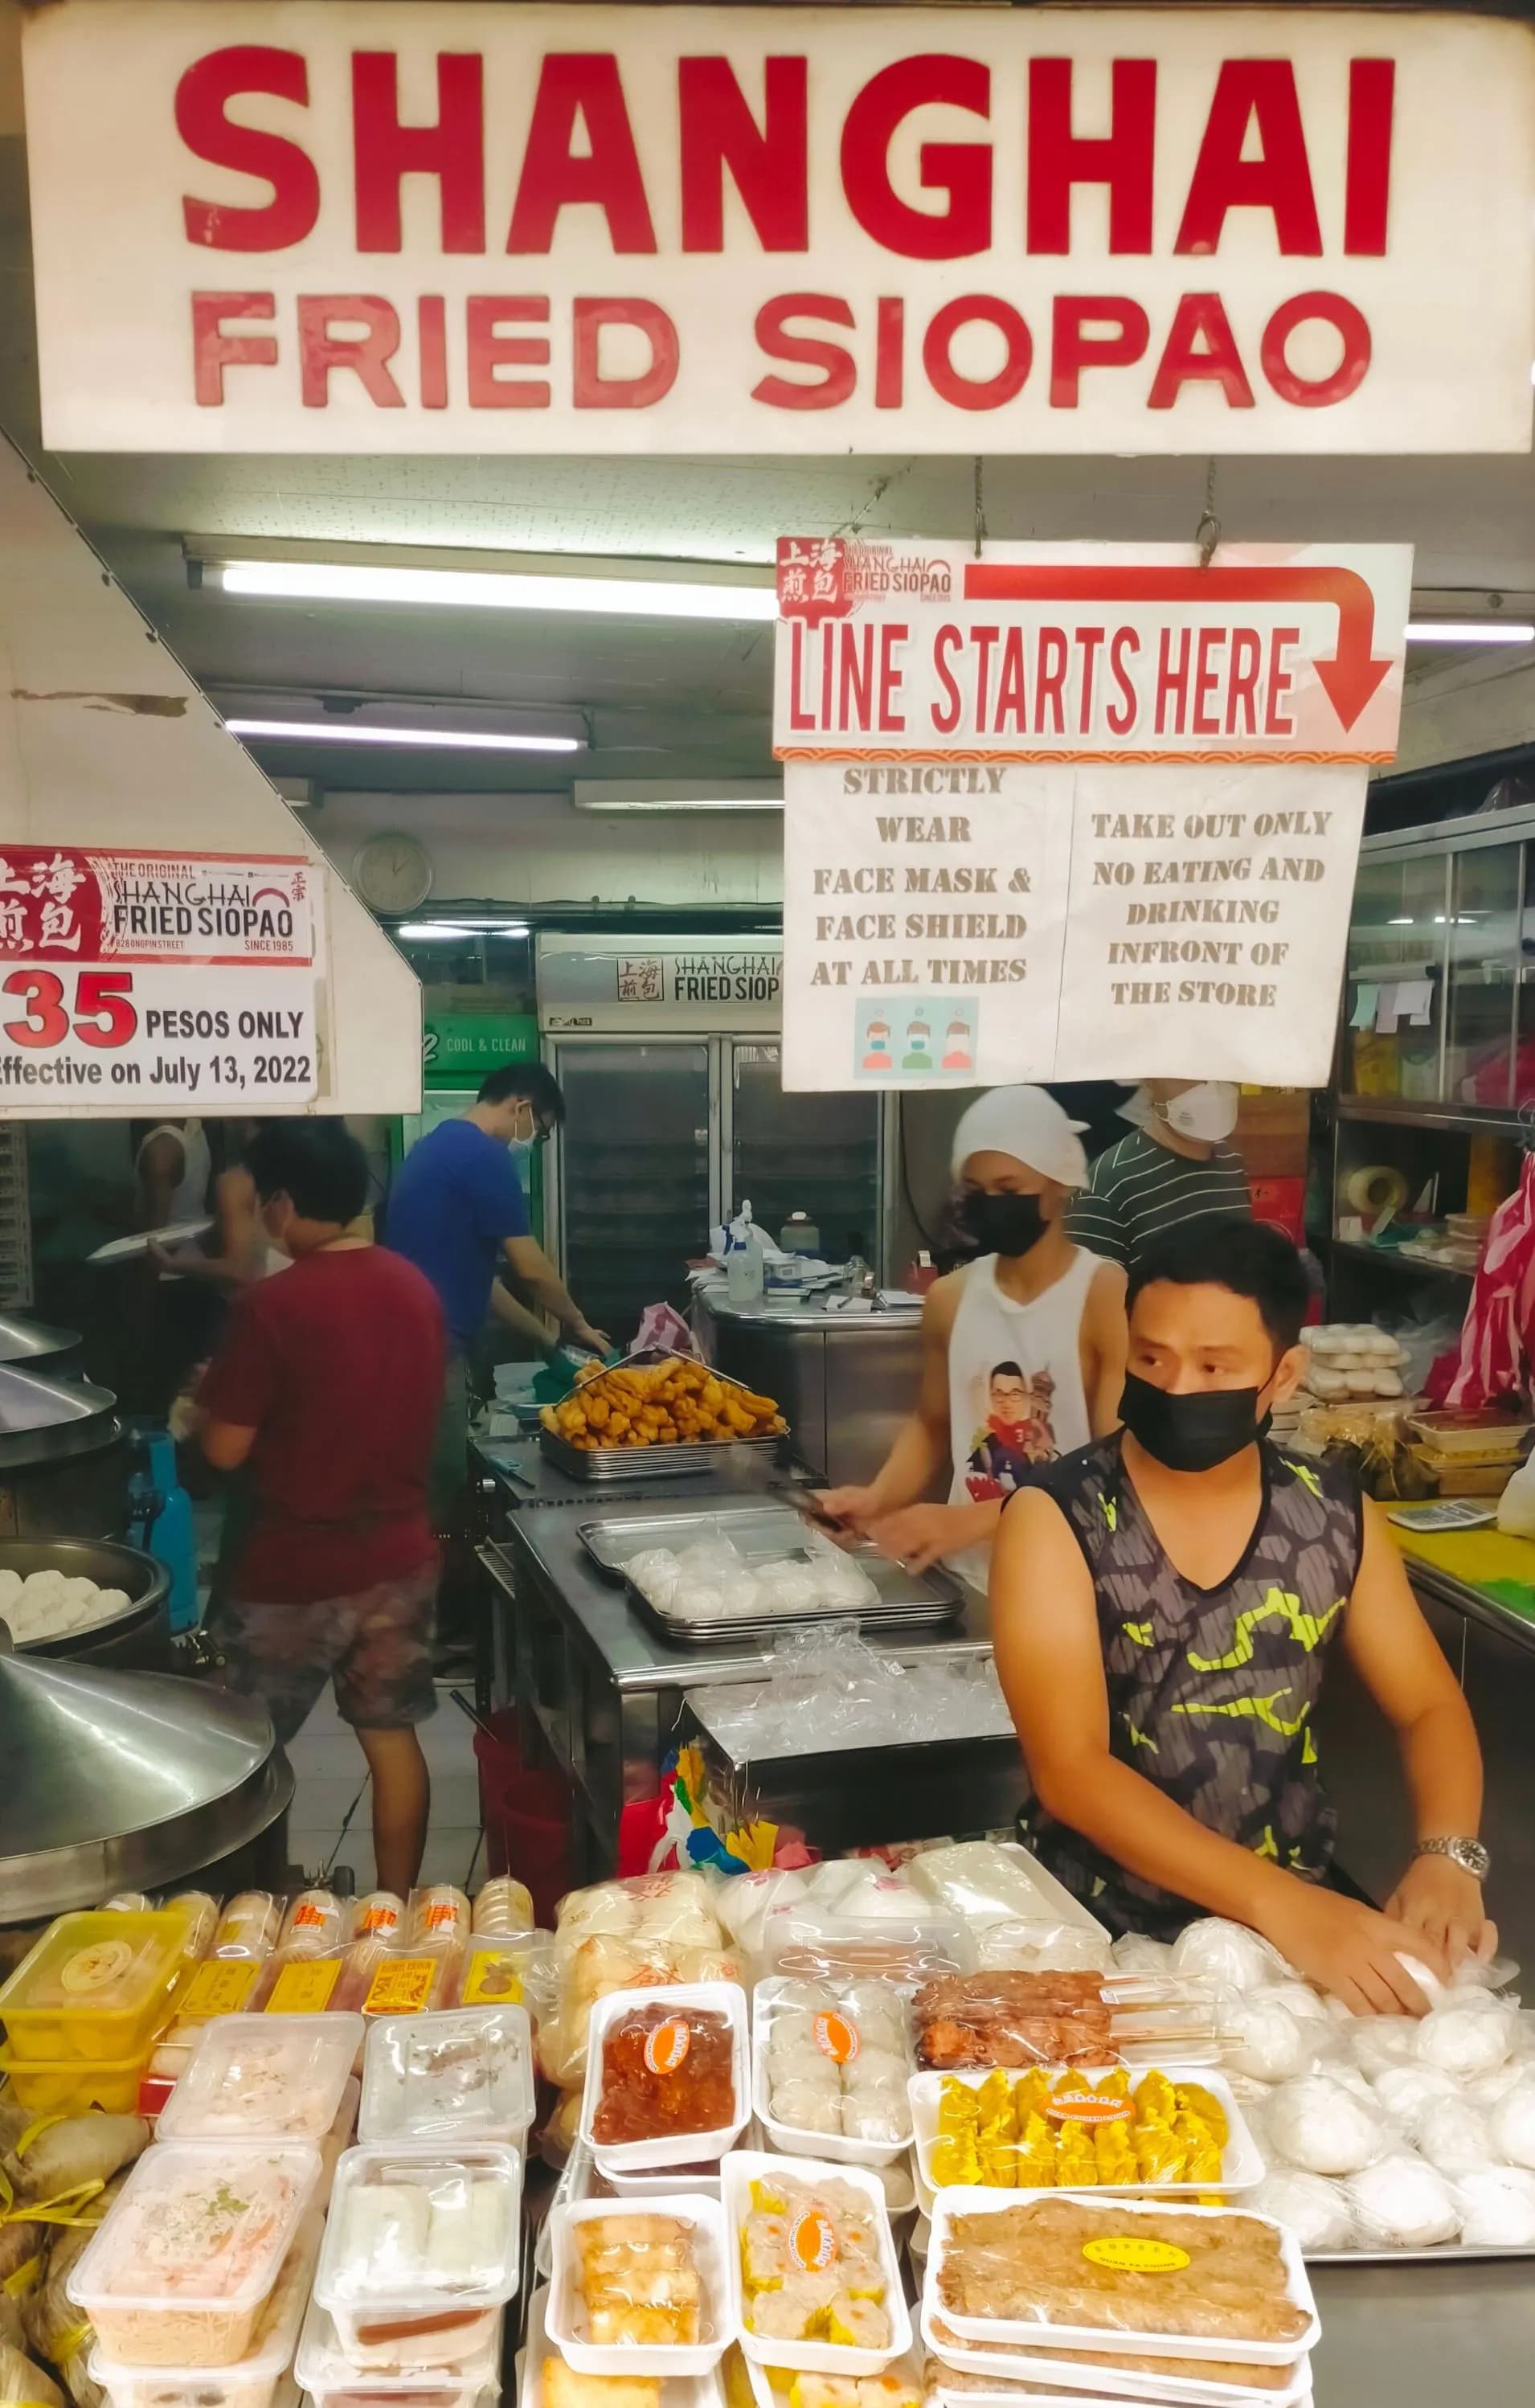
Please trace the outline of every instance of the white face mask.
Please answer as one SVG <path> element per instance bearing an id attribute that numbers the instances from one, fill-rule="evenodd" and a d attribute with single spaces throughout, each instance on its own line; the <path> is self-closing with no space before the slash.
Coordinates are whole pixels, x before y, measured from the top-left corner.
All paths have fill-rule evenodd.
<path id="1" fill-rule="evenodd" d="M 1208 1082 L 1193 1086 L 1158 1108 L 1169 1125 L 1189 1139 L 1203 1142 L 1216 1142 L 1227 1137 L 1236 1125 L 1239 1109 L 1239 1091 L 1236 1083 Z"/>

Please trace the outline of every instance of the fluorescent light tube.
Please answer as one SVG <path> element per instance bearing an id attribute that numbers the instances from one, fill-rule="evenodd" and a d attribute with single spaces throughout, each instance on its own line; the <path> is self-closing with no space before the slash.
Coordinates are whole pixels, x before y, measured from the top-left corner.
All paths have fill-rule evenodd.
<path id="1" fill-rule="evenodd" d="M 397 936 L 416 941 L 464 939 L 472 937 L 477 931 L 458 924 L 441 923 L 410 923 L 399 924 L 394 932 Z"/>
<path id="2" fill-rule="evenodd" d="M 759 812 L 782 812 L 782 786 L 780 780 L 576 780 L 573 786 L 572 801 L 578 810 L 610 813 Z"/>
<path id="3" fill-rule="evenodd" d="M 319 741 L 452 750 L 567 752 L 584 750 L 583 740 L 573 737 L 486 732 L 446 728 L 393 728 L 350 724 L 341 720 L 311 721 L 265 720 L 238 717 L 224 720 L 226 730 L 251 741 Z"/>
<path id="4" fill-rule="evenodd" d="M 770 622 L 778 616 L 775 586 L 645 577 L 587 576 L 288 560 L 205 562 L 204 577 L 231 594 L 288 599 L 526 609 L 607 616 L 694 618 L 727 622 Z"/>
<path id="5" fill-rule="evenodd" d="M 1409 644 L 1528 644 L 1535 640 L 1535 624 L 1482 619 L 1469 622 L 1409 621 L 1405 638 Z"/>

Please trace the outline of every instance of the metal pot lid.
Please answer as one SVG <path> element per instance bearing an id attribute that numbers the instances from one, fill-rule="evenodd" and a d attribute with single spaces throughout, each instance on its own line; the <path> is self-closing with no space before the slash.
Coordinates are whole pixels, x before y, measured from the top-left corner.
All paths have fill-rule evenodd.
<path id="1" fill-rule="evenodd" d="M 38 1462 L 93 1452 L 117 1436 L 115 1393 L 92 1383 L 63 1378 L 0 1363 L 0 1469 L 29 1466 Z"/>
<path id="2" fill-rule="evenodd" d="M 14 1654 L 0 1625 L 0 1752 L 7 1772 L 0 1791 L 0 1921 L 26 1919 L 98 1899 L 115 1886 L 152 1887 L 178 1879 L 242 1843 L 280 1813 L 292 1793 L 292 1776 L 275 1754 L 271 1720 L 261 1702 L 173 1675 L 114 1671 Z"/>
<path id="3" fill-rule="evenodd" d="M 0 1312 L 0 1365 L 23 1364 L 73 1353 L 84 1343 L 80 1333 L 16 1313 Z"/>

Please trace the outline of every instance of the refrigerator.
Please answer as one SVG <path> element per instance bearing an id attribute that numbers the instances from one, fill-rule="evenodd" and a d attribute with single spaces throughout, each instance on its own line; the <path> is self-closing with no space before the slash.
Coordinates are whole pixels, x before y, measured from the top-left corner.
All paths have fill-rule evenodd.
<path id="1" fill-rule="evenodd" d="M 804 1211 L 817 1226 L 826 1259 L 840 1261 L 855 1247 L 885 1276 L 894 1196 L 897 1099 L 864 1094 L 784 1094 L 780 1079 L 781 945 L 778 939 L 706 937 L 628 938 L 549 936 L 538 940 L 538 1007 L 545 1057 L 564 1090 L 567 1118 L 545 1165 L 548 1226 L 562 1273 L 586 1315 L 626 1342 L 646 1305 L 664 1300 L 682 1309 L 688 1300 L 687 1262 L 707 1254 L 710 1226 L 729 1220 L 748 1198 L 756 1222 L 774 1239 L 792 1211 Z"/>

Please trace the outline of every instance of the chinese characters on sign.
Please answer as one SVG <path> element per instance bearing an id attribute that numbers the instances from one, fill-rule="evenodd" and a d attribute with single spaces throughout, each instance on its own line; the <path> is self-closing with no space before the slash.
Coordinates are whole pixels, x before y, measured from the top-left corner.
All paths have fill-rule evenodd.
<path id="1" fill-rule="evenodd" d="M 1369 765 L 1393 754 L 1412 555 L 1398 548 L 1225 546 L 1208 568 L 1182 548 L 1121 546 L 925 546 L 833 539 L 781 542 L 774 741 L 785 767 L 784 1086 L 796 1089 L 992 1084 L 1014 1080 L 1203 1075 L 1281 1084 L 1326 1082 Z"/>
<path id="2" fill-rule="evenodd" d="M 174 1105 L 283 1109 L 320 1092 L 315 873 L 308 858 L 113 853 L 7 844 L 0 849 L 0 1112 L 39 1117 L 72 1111 L 138 1112 Z"/>

